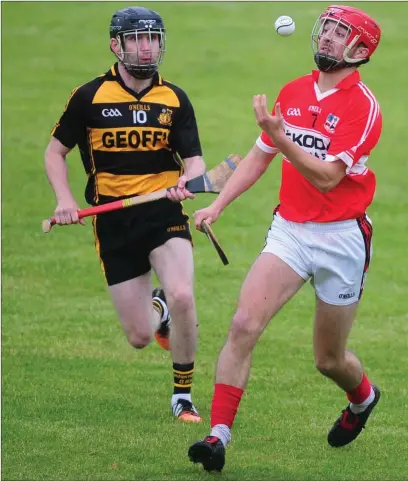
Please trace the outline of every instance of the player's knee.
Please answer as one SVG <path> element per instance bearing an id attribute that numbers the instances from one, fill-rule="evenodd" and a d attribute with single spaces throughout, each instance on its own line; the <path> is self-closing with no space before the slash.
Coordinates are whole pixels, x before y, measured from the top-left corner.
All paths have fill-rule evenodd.
<path id="1" fill-rule="evenodd" d="M 335 374 L 341 369 L 342 362 L 339 358 L 329 355 L 324 355 L 317 358 L 315 364 L 318 371 L 325 376 L 331 378 Z"/>
<path id="2" fill-rule="evenodd" d="M 194 309 L 194 299 L 193 294 L 190 289 L 177 288 L 173 290 L 166 294 L 167 301 L 170 311 L 174 310 L 178 312 L 187 312 Z"/>
<path id="3" fill-rule="evenodd" d="M 251 347 L 254 345 L 260 334 L 260 329 L 258 325 L 253 318 L 250 317 L 248 311 L 242 309 L 238 309 L 235 313 L 233 317 L 229 335 L 230 341 L 240 343 L 244 343 Z"/>
<path id="4" fill-rule="evenodd" d="M 148 332 L 136 331 L 127 334 L 127 338 L 130 345 L 136 349 L 142 349 L 149 345 L 152 339 L 151 333 Z"/>

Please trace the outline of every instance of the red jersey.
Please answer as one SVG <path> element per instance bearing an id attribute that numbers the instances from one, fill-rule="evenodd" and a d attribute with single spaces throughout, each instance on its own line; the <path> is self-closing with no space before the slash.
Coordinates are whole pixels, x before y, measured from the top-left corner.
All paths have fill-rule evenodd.
<path id="1" fill-rule="evenodd" d="M 285 219 L 296 222 L 331 222 L 357 218 L 364 214 L 367 208 L 371 204 L 375 190 L 375 174 L 365 166 L 370 153 L 380 138 L 382 126 L 382 118 L 379 105 L 372 92 L 361 82 L 359 72 L 355 71 L 329 91 L 321 93 L 317 84 L 320 71 L 313 71 L 311 75 L 304 76 L 284 85 L 276 101 L 280 103 L 286 135 L 305 151 L 324 161 L 332 161 L 340 159 L 347 165 L 346 175 L 335 188 L 326 193 L 322 193 L 307 180 L 290 162 L 287 158 L 283 156 L 279 212 Z M 259 148 L 268 153 L 279 152 L 267 134 L 263 131 L 256 142 Z"/>

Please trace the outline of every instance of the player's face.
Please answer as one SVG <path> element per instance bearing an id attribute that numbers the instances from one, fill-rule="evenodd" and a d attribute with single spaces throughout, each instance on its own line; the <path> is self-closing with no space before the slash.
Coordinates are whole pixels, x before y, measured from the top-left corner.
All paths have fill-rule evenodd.
<path id="1" fill-rule="evenodd" d="M 341 60 L 343 58 L 343 54 L 349 34 L 349 29 L 336 21 L 328 20 L 324 20 L 321 26 L 318 37 L 319 53 L 323 53 L 336 58 L 337 60 Z"/>
<path id="2" fill-rule="evenodd" d="M 123 35 L 124 45 L 123 44 L 124 60 L 127 62 L 135 65 L 139 65 L 156 63 L 159 57 L 160 51 L 160 35 L 152 32 L 128 32 Z"/>

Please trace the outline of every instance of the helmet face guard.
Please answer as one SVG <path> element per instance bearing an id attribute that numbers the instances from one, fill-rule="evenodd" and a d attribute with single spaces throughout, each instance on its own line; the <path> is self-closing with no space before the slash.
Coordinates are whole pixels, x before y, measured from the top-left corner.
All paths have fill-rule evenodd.
<path id="1" fill-rule="evenodd" d="M 139 79 L 144 79 L 151 78 L 158 70 L 160 64 L 162 63 L 165 51 L 166 38 L 164 29 L 155 29 L 150 28 L 146 29 L 139 29 L 122 32 L 116 36 L 117 43 L 120 49 L 120 53 L 116 55 L 118 59 L 132 76 Z M 126 40 L 134 40 L 136 47 L 135 51 L 126 51 Z M 148 48 L 142 51 L 140 47 L 141 40 L 141 36 L 146 36 L 148 40 Z M 155 39 L 155 36 L 158 36 L 158 43 Z"/>
<path id="2" fill-rule="evenodd" d="M 141 7 L 129 7 L 116 12 L 111 19 L 110 28 L 110 38 L 116 39 L 119 49 L 119 53 L 114 52 L 116 56 L 126 69 L 134 78 L 143 79 L 151 78 L 158 70 L 160 64 L 162 63 L 165 51 L 166 39 L 166 33 L 162 18 L 157 12 Z M 134 46 L 128 50 L 130 41 L 134 42 Z"/>
<path id="3" fill-rule="evenodd" d="M 349 67 L 361 65 L 368 62 L 372 54 L 378 45 L 380 39 L 381 33 L 380 29 L 376 22 L 363 12 L 352 7 L 337 6 L 335 5 L 330 7 L 319 16 L 313 28 L 311 37 L 312 49 L 314 54 L 314 58 L 319 70 L 327 72 Z M 353 49 L 361 45 L 368 49 L 368 56 L 364 58 L 353 58 Z M 333 51 L 339 50 L 339 44 L 342 48 L 342 54 L 340 59 L 338 55 L 333 55 Z"/>

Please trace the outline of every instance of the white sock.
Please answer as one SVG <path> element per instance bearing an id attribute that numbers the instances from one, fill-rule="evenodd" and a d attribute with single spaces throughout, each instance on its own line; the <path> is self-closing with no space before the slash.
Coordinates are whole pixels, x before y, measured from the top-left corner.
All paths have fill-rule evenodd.
<path id="1" fill-rule="evenodd" d="M 190 402 L 192 402 L 191 393 L 180 393 L 178 394 L 173 394 L 171 400 L 171 405 L 173 409 L 175 405 L 176 405 L 179 399 L 184 399 Z"/>
<path id="2" fill-rule="evenodd" d="M 210 436 L 214 436 L 219 438 L 225 447 L 230 443 L 231 439 L 231 433 L 230 429 L 227 425 L 223 424 L 218 424 L 213 427 L 211 431 Z"/>
<path id="3" fill-rule="evenodd" d="M 350 409 L 354 414 L 358 414 L 364 411 L 373 401 L 375 397 L 375 393 L 372 387 L 371 388 L 370 393 L 366 400 L 359 404 L 356 404 L 350 403 Z"/>
<path id="4" fill-rule="evenodd" d="M 160 319 L 160 323 L 164 321 L 167 318 L 168 314 L 168 309 L 166 303 L 165 303 L 158 297 L 154 297 L 156 298 L 152 298 L 156 301 L 159 302 L 163 309 L 163 313 Z"/>

